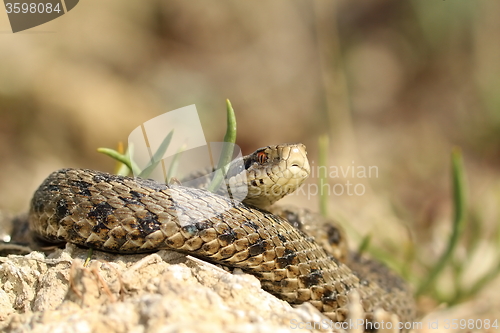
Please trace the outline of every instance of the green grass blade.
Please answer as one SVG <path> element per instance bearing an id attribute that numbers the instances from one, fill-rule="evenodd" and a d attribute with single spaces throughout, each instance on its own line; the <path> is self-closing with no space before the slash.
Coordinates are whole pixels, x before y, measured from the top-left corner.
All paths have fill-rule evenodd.
<path id="1" fill-rule="evenodd" d="M 116 174 L 118 175 L 125 176 L 129 176 L 132 171 L 126 164 L 119 162 L 119 166 L 116 170 Z M 133 152 L 133 145 L 129 145 L 131 146 L 128 146 L 124 154 L 127 159 L 129 160 L 131 165 L 133 165 L 133 162 L 130 157 L 131 156 L 133 155 L 132 150 Z M 117 150 L 120 152 L 123 150 L 122 146 L 124 145 L 120 144 L 121 149 Z"/>
<path id="2" fill-rule="evenodd" d="M 362 240 L 358 248 L 358 252 L 360 256 L 361 255 L 367 251 L 371 241 L 371 234 L 367 234 Z"/>
<path id="3" fill-rule="evenodd" d="M 122 163 L 127 166 L 127 168 L 131 171 L 133 171 L 135 166 L 137 172 L 138 170 L 137 166 L 133 165 L 133 164 L 128 156 L 124 155 L 113 149 L 107 148 L 98 148 L 97 151 L 106 155 Z"/>
<path id="4" fill-rule="evenodd" d="M 129 146 L 125 154 L 123 154 L 113 149 L 107 148 L 98 148 L 97 151 L 106 155 L 122 163 L 129 171 L 135 173 L 133 174 L 138 174 L 140 171 L 140 169 L 134 161 L 129 157 L 132 155 L 132 151 L 133 147 Z M 128 175 L 128 172 L 124 171 L 123 173 L 117 173 L 123 175 Z M 120 172 L 123 170 L 120 168 Z"/>
<path id="5" fill-rule="evenodd" d="M 106 155 L 122 163 L 127 166 L 130 170 L 132 170 L 132 166 L 131 165 L 130 160 L 126 155 L 122 154 L 115 150 L 110 148 L 98 148 L 97 151 Z"/>
<path id="6" fill-rule="evenodd" d="M 224 143 L 232 143 L 230 144 L 224 144 L 215 174 L 214 178 L 209 185 L 207 189 L 212 192 L 216 192 L 222 183 L 228 167 L 232 159 L 234 145 L 236 141 L 236 119 L 234 111 L 231 104 L 227 98 L 226 102 L 227 106 L 227 126 L 226 133 L 224 139 Z"/>
<path id="7" fill-rule="evenodd" d="M 465 178 L 462 154 L 460 148 L 457 147 L 452 150 L 452 176 L 453 192 L 454 214 L 453 229 L 448 241 L 446 249 L 436 263 L 431 269 L 426 279 L 422 282 L 417 290 L 417 295 L 420 295 L 428 290 L 432 286 L 439 275 L 446 265 L 451 261 L 452 255 L 458 243 L 458 241 L 466 225 L 466 206 L 465 183 Z"/>
<path id="8" fill-rule="evenodd" d="M 132 172 L 128 166 L 122 163 L 121 163 L 119 167 L 117 168 L 116 173 L 117 175 L 124 176 L 129 176 L 131 172 Z"/>
<path id="9" fill-rule="evenodd" d="M 148 178 L 151 173 L 162 160 L 162 158 L 166 151 L 167 150 L 172 138 L 174 130 L 173 130 L 168 133 L 168 134 L 164 139 L 153 156 L 151 160 L 151 164 L 139 173 L 138 177 L 144 178 Z"/>

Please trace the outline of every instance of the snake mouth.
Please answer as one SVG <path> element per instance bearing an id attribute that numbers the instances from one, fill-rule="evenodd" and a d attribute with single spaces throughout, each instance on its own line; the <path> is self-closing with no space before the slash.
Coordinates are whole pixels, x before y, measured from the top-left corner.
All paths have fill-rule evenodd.
<path id="1" fill-rule="evenodd" d="M 297 145 L 289 150 L 287 159 L 288 167 L 290 171 L 294 178 L 304 178 L 304 180 L 309 176 L 310 170 L 310 166 L 306 155 L 305 146 L 301 144 L 297 144 Z"/>
<path id="2" fill-rule="evenodd" d="M 306 168 L 303 164 L 299 164 L 295 163 L 289 166 L 290 173 L 295 177 L 307 177 L 307 176 L 309 173 L 308 168 Z"/>

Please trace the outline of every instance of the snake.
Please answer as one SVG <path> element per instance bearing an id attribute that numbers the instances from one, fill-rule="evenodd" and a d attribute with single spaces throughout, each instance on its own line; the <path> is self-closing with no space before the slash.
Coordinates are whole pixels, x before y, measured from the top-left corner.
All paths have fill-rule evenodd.
<path id="1" fill-rule="evenodd" d="M 414 301 L 409 287 L 401 278 L 380 263 L 363 255 L 349 251 L 343 230 L 321 215 L 293 207 L 276 207 L 275 202 L 298 188 L 311 173 L 304 144 L 281 144 L 261 148 L 241 159 L 238 168 L 229 168 L 226 184 L 242 184 L 249 189 L 243 202 L 202 188 L 186 187 L 181 184 L 165 184 L 150 179 L 134 178 L 85 169 L 62 169 L 49 175 L 34 193 L 29 210 L 29 227 L 37 238 L 50 243 L 71 243 L 94 249 L 121 254 L 144 253 L 166 249 L 188 254 L 209 262 L 232 268 L 238 268 L 258 278 L 263 289 L 293 305 L 309 302 L 332 321 L 341 322 L 349 320 L 350 293 L 357 291 L 366 321 L 375 321 L 375 310 L 382 309 L 396 315 L 401 322 L 414 320 L 416 312 Z"/>

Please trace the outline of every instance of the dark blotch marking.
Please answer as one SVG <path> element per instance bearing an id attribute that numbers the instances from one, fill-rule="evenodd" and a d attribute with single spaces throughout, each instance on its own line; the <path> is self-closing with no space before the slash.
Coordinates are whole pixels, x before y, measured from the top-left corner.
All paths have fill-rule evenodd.
<path id="1" fill-rule="evenodd" d="M 145 195 L 139 192 L 131 190 L 129 193 L 134 197 L 134 198 L 139 199 L 145 196 Z"/>
<path id="2" fill-rule="evenodd" d="M 133 198 L 129 198 L 120 196 L 119 198 L 126 204 L 138 205 L 145 206 L 141 202 L 136 200 Z"/>
<path id="3" fill-rule="evenodd" d="M 257 187 L 258 185 L 256 181 L 254 180 L 252 180 L 251 183 L 252 186 Z"/>
<path id="4" fill-rule="evenodd" d="M 196 222 L 195 224 L 196 228 L 200 231 L 211 228 L 213 226 L 209 223 L 205 222 Z"/>
<path id="5" fill-rule="evenodd" d="M 340 231 L 335 226 L 329 225 L 327 227 L 327 232 L 328 240 L 330 244 L 338 245 L 341 241 L 342 239 Z"/>
<path id="6" fill-rule="evenodd" d="M 87 189 L 83 189 L 85 190 L 80 190 L 79 194 L 85 196 L 91 196 L 91 194 L 89 190 Z"/>
<path id="7" fill-rule="evenodd" d="M 255 223 L 250 220 L 246 221 L 248 222 L 243 223 L 243 225 L 248 226 L 255 230 L 256 232 L 259 228 Z"/>
<path id="8" fill-rule="evenodd" d="M 66 201 L 63 199 L 62 199 L 58 201 L 56 207 L 56 216 L 55 216 L 57 220 L 61 220 L 68 215 L 69 215 L 69 210 L 68 210 Z"/>
<path id="9" fill-rule="evenodd" d="M 51 185 L 47 185 L 46 190 L 52 192 L 57 192 L 59 191 L 59 187 L 58 185 L 50 184 Z"/>
<path id="10" fill-rule="evenodd" d="M 291 282 L 289 279 L 284 279 L 280 281 L 280 287 L 283 288 L 288 288 Z"/>
<path id="11" fill-rule="evenodd" d="M 336 299 L 336 293 L 335 293 L 331 290 L 325 289 L 323 294 L 323 298 L 321 299 L 326 300 L 335 301 Z"/>
<path id="12" fill-rule="evenodd" d="M 144 235 L 142 235 L 138 233 L 129 233 L 127 236 L 127 238 L 133 241 L 136 241 L 144 237 L 142 236 Z"/>
<path id="13" fill-rule="evenodd" d="M 265 251 L 268 243 L 261 239 L 259 239 L 259 240 L 248 248 L 249 255 L 251 256 L 255 256 L 263 253 Z"/>
<path id="14" fill-rule="evenodd" d="M 244 166 L 245 164 L 245 169 L 247 169 L 247 170 L 252 166 L 255 161 L 255 159 L 253 155 L 251 156 L 249 156 L 245 161 Z"/>
<path id="15" fill-rule="evenodd" d="M 77 187 L 79 191 L 78 190 L 78 194 L 86 196 L 90 196 L 91 194 L 89 190 L 87 189 L 89 188 L 91 184 L 89 183 L 88 182 L 75 180 L 71 182 L 71 185 Z"/>
<path id="16" fill-rule="evenodd" d="M 227 233 L 219 235 L 218 238 L 223 242 L 227 244 L 229 244 L 233 243 L 236 239 L 236 237 L 233 230 L 229 230 Z"/>
<path id="17" fill-rule="evenodd" d="M 300 279 L 303 284 L 307 287 L 311 287 L 311 286 L 319 284 L 323 279 L 322 272 L 316 269 L 312 269 L 310 274 L 306 276 L 301 276 Z"/>
<path id="18" fill-rule="evenodd" d="M 327 296 L 323 296 L 321 299 L 324 304 L 334 307 L 337 300 L 337 295 L 330 291 L 325 291 L 324 295 L 328 295 Z"/>
<path id="19" fill-rule="evenodd" d="M 159 229 L 159 223 L 156 218 L 156 215 L 148 211 L 146 211 L 145 215 L 141 217 L 136 217 L 136 221 L 141 232 L 143 236 L 145 236 Z"/>
<path id="20" fill-rule="evenodd" d="M 95 206 L 87 215 L 88 218 L 97 220 L 98 221 L 106 221 L 106 220 L 108 216 L 113 214 L 113 209 L 107 202 L 103 202 L 96 205 Z"/>
<path id="21" fill-rule="evenodd" d="M 93 232 L 98 233 L 102 230 L 104 229 L 109 230 L 109 229 L 106 225 L 101 222 L 100 222 L 96 224 L 92 229 Z"/>
<path id="22" fill-rule="evenodd" d="M 111 175 L 103 173 L 98 173 L 93 176 L 93 180 L 97 183 L 103 182 L 107 182 L 112 181 L 114 177 Z"/>
<path id="23" fill-rule="evenodd" d="M 276 259 L 277 264 L 278 268 L 285 268 L 286 266 L 294 264 L 294 259 L 295 259 L 297 255 L 296 252 L 288 249 L 285 249 L 285 255 L 282 257 Z"/>
<path id="24" fill-rule="evenodd" d="M 280 240 L 284 243 L 288 242 L 287 241 L 287 239 L 281 234 L 279 234 L 277 235 Z"/>

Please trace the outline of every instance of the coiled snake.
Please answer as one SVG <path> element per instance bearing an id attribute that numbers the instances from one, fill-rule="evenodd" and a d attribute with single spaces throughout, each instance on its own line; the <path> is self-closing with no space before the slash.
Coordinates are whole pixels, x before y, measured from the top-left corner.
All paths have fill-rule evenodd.
<path id="1" fill-rule="evenodd" d="M 310 169 L 304 144 L 284 144 L 260 149 L 243 158 L 250 192 L 244 203 L 238 203 L 228 198 L 200 189 L 161 184 L 152 180 L 136 179 L 83 169 L 65 169 L 54 172 L 40 185 L 32 200 L 29 216 L 30 228 L 38 237 L 51 242 L 69 242 L 104 251 L 123 253 L 151 252 L 162 249 L 169 249 L 189 254 L 211 262 L 231 267 L 238 267 L 259 278 L 263 289 L 293 304 L 309 302 L 331 319 L 337 321 L 345 321 L 348 315 L 349 292 L 357 290 L 367 319 L 372 320 L 374 310 L 380 307 L 399 316 L 400 321 L 411 321 L 415 315 L 413 300 L 404 283 L 380 264 L 348 252 L 342 231 L 322 218 L 306 211 L 287 208 L 274 208 L 274 214 L 267 210 L 269 205 L 299 187 L 309 174 Z M 317 225 L 325 225 L 326 229 L 309 228 L 315 232 L 307 234 L 307 223 L 304 218 L 312 220 Z"/>

